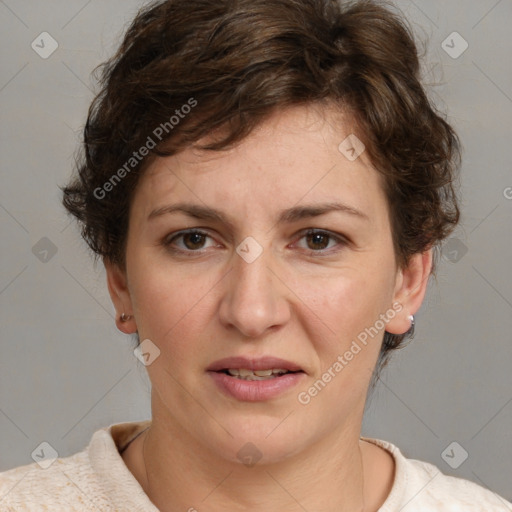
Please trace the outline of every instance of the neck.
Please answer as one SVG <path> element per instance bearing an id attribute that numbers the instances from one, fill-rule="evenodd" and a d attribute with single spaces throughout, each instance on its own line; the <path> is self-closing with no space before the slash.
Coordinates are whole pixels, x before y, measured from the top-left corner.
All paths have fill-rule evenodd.
<path id="1" fill-rule="evenodd" d="M 255 512 L 268 512 L 270 503 L 274 510 L 284 509 L 291 512 L 309 510 L 324 512 L 367 512 L 365 505 L 365 493 L 364 464 L 359 437 L 360 428 L 347 428 L 321 440 L 307 450 L 275 463 L 263 465 L 257 464 L 251 467 L 224 459 L 207 446 L 202 446 L 185 432 L 173 425 L 170 418 L 163 419 L 154 414 L 152 425 L 142 436 L 141 449 L 144 468 L 139 480 L 145 492 L 161 512 L 180 510 L 207 509 L 212 512 L 231 510 L 235 512 L 249 509 Z"/>

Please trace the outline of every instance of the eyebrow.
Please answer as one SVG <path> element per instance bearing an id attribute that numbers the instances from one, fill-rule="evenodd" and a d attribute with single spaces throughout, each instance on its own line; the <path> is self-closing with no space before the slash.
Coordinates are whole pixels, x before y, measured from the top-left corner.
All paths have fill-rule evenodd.
<path id="1" fill-rule="evenodd" d="M 338 212 L 356 217 L 366 221 L 370 221 L 369 216 L 357 209 L 345 204 L 337 202 L 330 202 L 328 203 L 314 204 L 297 206 L 281 211 L 278 218 L 277 224 L 293 223 L 306 218 L 311 218 L 323 215 L 332 212 Z M 166 214 L 172 214 L 178 212 L 185 214 L 196 219 L 216 221 L 224 224 L 233 229 L 233 226 L 225 214 L 218 210 L 200 205 L 185 203 L 176 203 L 178 204 L 164 206 L 156 209 L 151 212 L 148 217 L 148 221 Z"/>

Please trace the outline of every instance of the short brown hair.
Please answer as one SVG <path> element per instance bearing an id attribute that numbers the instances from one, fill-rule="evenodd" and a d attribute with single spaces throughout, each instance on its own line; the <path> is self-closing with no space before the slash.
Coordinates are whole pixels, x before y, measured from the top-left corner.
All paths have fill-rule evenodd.
<path id="1" fill-rule="evenodd" d="M 389 207 L 397 262 L 403 267 L 411 255 L 438 245 L 460 220 L 454 183 L 460 160 L 459 141 L 454 131 L 429 100 L 421 84 L 418 52 L 411 29 L 391 5 L 373 0 L 346 1 L 322 0 L 168 0 L 155 2 L 141 9 L 131 24 L 117 53 L 101 66 L 101 90 L 92 103 L 84 131 L 83 151 L 77 162 L 78 175 L 63 191 L 65 208 L 81 222 L 83 237 L 97 255 L 124 267 L 129 208 L 137 182 L 147 165 L 156 157 L 173 154 L 216 132 L 224 135 L 201 147 L 217 151 L 232 147 L 277 110 L 290 106 L 318 102 L 336 105 L 351 113 L 373 165 L 382 174 Z M 405 336 L 385 333 L 380 362 L 389 351 L 400 346 Z M 144 147 L 152 147 L 143 159 L 137 152 Z"/>

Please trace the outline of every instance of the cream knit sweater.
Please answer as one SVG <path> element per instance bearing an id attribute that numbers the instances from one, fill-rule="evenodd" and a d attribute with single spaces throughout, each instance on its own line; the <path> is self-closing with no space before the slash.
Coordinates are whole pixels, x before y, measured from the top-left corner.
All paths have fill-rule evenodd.
<path id="1" fill-rule="evenodd" d="M 36 462 L 0 473 L 0 512 L 38 512 L 42 511 L 61 512 L 158 512 L 125 464 L 119 452 L 150 424 L 150 420 L 142 422 L 134 422 L 115 424 L 95 432 L 87 448 L 71 456 L 57 459 L 46 469 L 42 469 Z M 389 442 L 375 439 L 362 438 L 389 451 L 394 458 L 396 466 L 395 479 L 391 492 L 379 512 L 512 512 L 512 504 L 488 490 L 470 481 L 444 475 L 434 465 L 404 457 L 398 448 Z M 199 512 L 205 508 L 198 504 L 196 508 Z"/>

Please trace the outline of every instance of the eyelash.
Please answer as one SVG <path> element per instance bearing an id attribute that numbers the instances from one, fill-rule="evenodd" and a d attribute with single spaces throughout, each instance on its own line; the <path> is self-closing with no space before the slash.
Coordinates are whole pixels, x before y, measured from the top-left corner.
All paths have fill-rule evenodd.
<path id="1" fill-rule="evenodd" d="M 174 241 L 188 234 L 196 234 L 211 238 L 212 238 L 209 234 L 198 229 L 190 229 L 170 235 L 163 240 L 163 245 L 173 253 L 185 255 L 187 257 L 191 257 L 202 254 L 207 250 L 188 250 L 178 249 L 171 246 Z M 328 231 L 317 229 L 308 229 L 301 232 L 300 240 L 308 236 L 315 235 L 324 235 L 337 242 L 342 247 L 346 246 L 348 242 L 346 238 Z M 328 256 L 340 251 L 341 249 L 327 251 L 325 248 L 320 250 L 305 250 L 307 255 L 319 257 Z"/>

